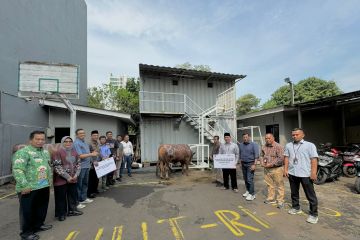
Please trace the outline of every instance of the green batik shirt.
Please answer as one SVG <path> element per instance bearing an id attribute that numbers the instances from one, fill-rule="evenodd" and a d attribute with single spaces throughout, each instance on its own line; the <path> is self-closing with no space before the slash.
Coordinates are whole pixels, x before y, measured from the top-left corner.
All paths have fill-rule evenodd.
<path id="1" fill-rule="evenodd" d="M 29 145 L 15 152 L 12 161 L 12 169 L 13 175 L 16 181 L 16 192 L 20 192 L 25 189 L 37 190 L 43 188 L 50 186 L 52 176 L 51 175 L 50 159 L 50 155 L 48 151 L 42 148 L 36 148 L 30 145 Z"/>

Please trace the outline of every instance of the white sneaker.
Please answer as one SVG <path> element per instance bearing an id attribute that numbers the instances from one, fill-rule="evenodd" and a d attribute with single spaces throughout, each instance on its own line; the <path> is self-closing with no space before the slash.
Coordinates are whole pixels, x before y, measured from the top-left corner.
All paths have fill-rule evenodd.
<path id="1" fill-rule="evenodd" d="M 241 196 L 246 197 L 249 195 L 249 192 L 247 191 Z"/>
<path id="2" fill-rule="evenodd" d="M 292 215 L 301 214 L 302 212 L 302 210 L 300 209 L 296 209 L 292 208 L 287 212 Z"/>
<path id="3" fill-rule="evenodd" d="M 314 224 L 316 224 L 318 221 L 318 217 L 310 215 L 309 215 L 306 221 L 309 223 Z"/>
<path id="4" fill-rule="evenodd" d="M 86 207 L 86 205 L 82 204 L 78 204 L 77 207 L 77 209 L 81 209 Z"/>
<path id="5" fill-rule="evenodd" d="M 252 201 L 257 197 L 254 195 L 248 194 L 246 198 L 247 201 Z"/>
<path id="6" fill-rule="evenodd" d="M 83 201 L 79 203 L 83 204 L 92 203 L 93 201 L 94 200 L 88 198 Z"/>

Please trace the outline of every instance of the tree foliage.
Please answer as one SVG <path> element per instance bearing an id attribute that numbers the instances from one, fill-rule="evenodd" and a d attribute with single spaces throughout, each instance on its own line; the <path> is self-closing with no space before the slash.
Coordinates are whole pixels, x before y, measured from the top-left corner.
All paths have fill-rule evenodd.
<path id="1" fill-rule="evenodd" d="M 180 64 L 175 65 L 176 68 L 180 68 L 190 70 L 195 70 L 209 72 L 211 71 L 211 67 L 208 65 L 192 65 L 192 64 L 188 62 L 184 62 L 186 63 Z"/>
<path id="2" fill-rule="evenodd" d="M 138 91 L 139 87 L 139 83 L 134 80 L 128 81 L 126 88 L 127 89 L 116 87 L 110 84 L 104 84 L 100 87 L 93 87 L 88 89 L 88 105 L 91 107 L 104 109 L 108 110 L 117 111 L 130 114 L 137 114 L 139 111 L 139 95 Z"/>
<path id="3" fill-rule="evenodd" d="M 126 90 L 130 92 L 131 93 L 136 94 L 140 91 L 139 78 L 137 80 L 134 78 L 129 78 L 126 84 Z"/>
<path id="4" fill-rule="evenodd" d="M 239 116 L 255 111 L 257 111 L 259 108 L 260 99 L 255 96 L 256 95 L 250 94 L 245 94 L 237 99 L 236 104 L 236 110 L 237 116 Z"/>
<path id="5" fill-rule="evenodd" d="M 339 88 L 334 81 L 328 81 L 324 80 L 314 77 L 309 77 L 309 78 L 302 80 L 296 84 L 294 84 L 294 103 L 301 103 L 316 100 L 322 98 L 334 96 L 343 93 Z M 279 88 L 273 93 L 268 101 L 263 104 L 262 109 L 266 109 L 271 108 L 278 106 L 285 105 L 289 105 L 291 102 L 291 97 L 290 86 L 286 85 Z"/>

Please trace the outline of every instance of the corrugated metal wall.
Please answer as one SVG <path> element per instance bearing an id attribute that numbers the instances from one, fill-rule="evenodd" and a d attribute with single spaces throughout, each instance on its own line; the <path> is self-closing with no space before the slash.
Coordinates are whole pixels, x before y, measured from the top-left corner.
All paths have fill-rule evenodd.
<path id="1" fill-rule="evenodd" d="M 199 144 L 198 131 L 193 129 L 189 124 L 184 121 L 181 122 L 179 128 L 175 128 L 175 122 L 177 118 L 155 118 L 144 114 L 140 123 L 141 139 L 141 155 L 142 161 L 157 161 L 157 150 L 160 144 L 178 144 L 182 143 L 189 144 Z M 185 94 L 189 97 L 204 110 L 209 108 L 215 105 L 217 95 L 233 86 L 233 83 L 226 81 L 209 81 L 213 83 L 213 87 L 208 89 L 208 81 L 202 80 L 190 79 L 178 79 L 178 85 L 172 85 L 173 78 L 149 78 L 142 76 L 141 83 L 141 91 L 173 93 L 180 93 Z M 148 104 L 157 104 L 159 103 L 148 102 L 146 106 L 149 108 Z"/>
<path id="2" fill-rule="evenodd" d="M 140 124 L 141 138 L 141 157 L 142 161 L 157 161 L 158 156 L 157 151 L 160 144 L 198 144 L 198 132 L 192 128 L 189 124 L 184 121 L 181 121 L 180 125 L 176 126 L 175 122 L 177 118 L 155 118 L 147 117 L 142 119 Z"/>
<path id="3" fill-rule="evenodd" d="M 214 105 L 215 105 L 218 94 L 224 91 L 233 86 L 233 83 L 226 81 L 208 81 L 213 83 L 213 87 L 208 89 L 207 81 L 203 80 L 189 79 L 179 79 L 176 86 L 172 85 L 173 78 L 160 78 L 156 79 L 152 78 L 147 78 L 143 76 L 141 80 L 141 91 L 157 92 L 174 93 L 180 93 L 188 95 L 192 100 L 198 104 L 201 108 L 206 109 Z M 149 104 L 156 104 L 154 103 L 146 103 Z"/>

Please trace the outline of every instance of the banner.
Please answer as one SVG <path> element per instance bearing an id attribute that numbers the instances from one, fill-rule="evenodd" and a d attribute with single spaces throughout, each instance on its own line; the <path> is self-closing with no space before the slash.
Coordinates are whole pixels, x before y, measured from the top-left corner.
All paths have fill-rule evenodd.
<path id="1" fill-rule="evenodd" d="M 99 162 L 98 161 L 98 166 L 95 166 L 95 170 L 98 178 L 99 178 L 107 174 L 116 170 L 116 166 L 113 157 L 106 159 Z"/>
<path id="2" fill-rule="evenodd" d="M 232 169 L 236 169 L 237 159 L 235 159 L 235 154 L 217 154 L 216 156 L 215 154 L 213 158 L 214 162 L 214 168 L 219 168 Z"/>

